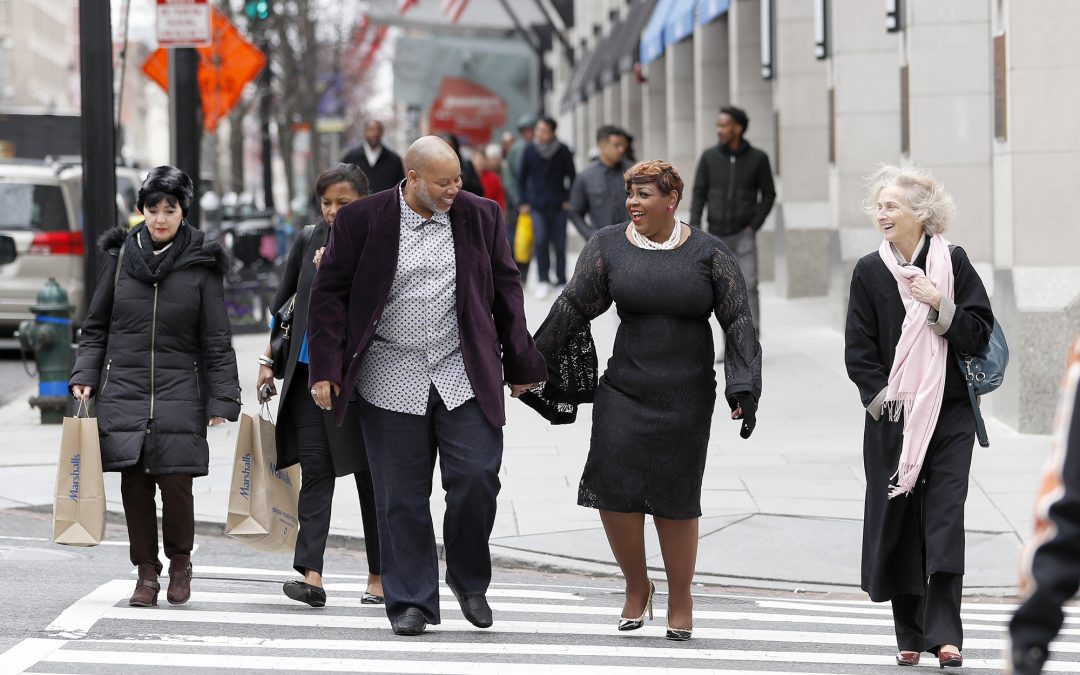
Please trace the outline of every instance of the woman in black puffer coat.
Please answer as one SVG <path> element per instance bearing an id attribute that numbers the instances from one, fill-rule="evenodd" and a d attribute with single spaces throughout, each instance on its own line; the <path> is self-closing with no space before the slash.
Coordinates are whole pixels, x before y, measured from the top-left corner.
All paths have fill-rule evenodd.
<path id="1" fill-rule="evenodd" d="M 184 221 L 194 193 L 190 177 L 172 166 L 153 168 L 139 190 L 137 206 L 146 220 L 129 232 L 120 227 L 104 235 L 99 243 L 106 254 L 82 330 L 82 338 L 69 384 L 74 397 L 83 401 L 95 397 L 104 471 L 121 471 L 121 490 L 129 537 L 131 562 L 138 567 L 139 577 L 130 606 L 155 606 L 162 566 L 158 558 L 155 483 L 162 493 L 162 532 L 165 555 L 170 559 L 168 602 L 180 605 L 190 597 L 191 555 L 194 537 L 192 477 L 207 475 L 209 455 L 205 426 L 239 418 L 240 390 L 222 281 L 228 263 L 223 249 Z"/>

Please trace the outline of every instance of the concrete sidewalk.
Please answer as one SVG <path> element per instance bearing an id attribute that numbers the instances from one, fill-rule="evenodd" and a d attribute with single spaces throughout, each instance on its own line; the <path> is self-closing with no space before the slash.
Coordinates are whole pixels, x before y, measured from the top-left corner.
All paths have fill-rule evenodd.
<path id="1" fill-rule="evenodd" d="M 828 299 L 785 300 L 767 283 L 762 286 L 764 387 L 756 432 L 750 440 L 741 440 L 722 400 L 715 414 L 702 498 L 698 581 L 752 587 L 857 590 L 859 579 L 863 478 L 861 448 L 863 414 L 855 387 L 847 380 L 843 363 L 843 338 Z M 508 398 L 501 496 L 492 539 L 493 551 L 500 561 L 600 573 L 617 572 L 596 511 L 576 506 L 577 486 L 588 449 L 591 410 L 587 406 L 576 425 L 553 427 L 524 405 Z M 1033 496 L 1049 447 L 1049 437 L 1018 434 L 989 419 L 990 449 L 976 447 L 967 510 L 967 591 L 1008 596 L 1014 588 L 1019 547 L 1031 529 Z M 36 413 L 21 399 L 0 409 L 0 508 L 50 505 L 60 427 L 38 425 Z M 195 481 L 196 518 L 207 525 L 224 522 L 237 424 L 208 429 L 211 448 L 210 476 Z M 266 335 L 240 335 L 235 338 L 246 412 L 258 414 L 255 398 L 256 356 L 265 347 Z M 344 477 L 335 496 L 332 534 L 354 539 L 363 537 L 354 483 Z M 602 360 L 609 356 L 617 323 L 613 311 L 594 322 L 594 335 Z M 526 295 L 530 327 L 538 327 L 554 297 L 538 302 Z M 118 474 L 106 474 L 108 509 L 121 514 Z M 649 565 L 663 570 L 655 534 L 648 526 Z M 431 503 L 437 532 L 441 531 L 442 491 L 437 487 Z"/>

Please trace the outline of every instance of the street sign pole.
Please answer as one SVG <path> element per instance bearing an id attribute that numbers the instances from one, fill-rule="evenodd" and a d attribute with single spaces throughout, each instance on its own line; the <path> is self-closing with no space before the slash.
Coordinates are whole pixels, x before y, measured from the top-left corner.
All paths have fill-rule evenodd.
<path id="1" fill-rule="evenodd" d="M 201 141 L 201 102 L 197 77 L 199 62 L 199 55 L 194 48 L 173 48 L 169 50 L 170 155 L 173 165 L 187 173 L 194 183 L 195 195 L 188 214 L 188 223 L 199 228 L 199 153 Z"/>
<path id="2" fill-rule="evenodd" d="M 272 154 L 272 142 L 270 129 L 272 76 L 270 67 L 268 62 L 260 74 L 259 81 L 260 118 L 264 203 L 264 208 L 269 211 L 273 211 L 275 207 L 273 189 Z M 264 25 L 261 49 L 265 53 L 269 52 Z"/>
<path id="3" fill-rule="evenodd" d="M 113 110 L 113 62 L 110 0 L 81 0 L 79 4 L 81 112 L 82 135 L 81 150 L 82 155 L 84 266 L 85 298 L 89 297 L 96 285 L 99 265 L 98 237 L 116 224 L 115 144 Z"/>

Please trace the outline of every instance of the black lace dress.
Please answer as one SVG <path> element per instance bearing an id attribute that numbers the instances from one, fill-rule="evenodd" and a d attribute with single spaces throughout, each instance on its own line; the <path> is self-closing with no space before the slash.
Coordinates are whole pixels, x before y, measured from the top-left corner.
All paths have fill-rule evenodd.
<path id="1" fill-rule="evenodd" d="M 751 317 L 744 282 L 735 259 L 720 239 L 694 228 L 682 246 L 672 250 L 647 250 L 636 247 L 625 236 L 626 224 L 606 227 L 586 243 L 569 284 L 556 301 L 534 340 L 548 362 L 549 378 L 543 389 L 522 399 L 554 423 L 573 421 L 578 403 L 594 402 L 590 450 L 579 488 L 578 505 L 617 512 L 641 512 L 675 520 L 700 517 L 700 494 L 716 394 L 713 342 L 708 317 L 714 313 L 726 335 L 725 395 L 732 410 L 740 398 L 761 396 L 761 352 Z M 608 309 L 614 301 L 620 320 L 611 359 L 603 376 L 596 378 L 596 358 L 587 324 Z"/>

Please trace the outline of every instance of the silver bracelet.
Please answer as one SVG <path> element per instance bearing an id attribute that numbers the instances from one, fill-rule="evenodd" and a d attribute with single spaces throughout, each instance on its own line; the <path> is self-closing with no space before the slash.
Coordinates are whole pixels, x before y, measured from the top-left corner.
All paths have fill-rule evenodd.
<path id="1" fill-rule="evenodd" d="M 273 359 L 264 355 L 258 355 L 258 362 L 262 365 L 269 367 L 273 367 L 274 363 Z"/>

